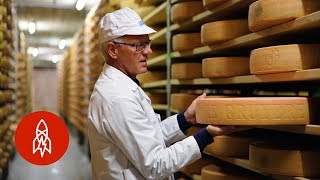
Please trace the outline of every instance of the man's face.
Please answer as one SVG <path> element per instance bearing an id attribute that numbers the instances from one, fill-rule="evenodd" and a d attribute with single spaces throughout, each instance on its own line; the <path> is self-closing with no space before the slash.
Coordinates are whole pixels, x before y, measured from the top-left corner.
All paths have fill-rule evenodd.
<path id="1" fill-rule="evenodd" d="M 137 52 L 135 47 L 124 45 L 118 44 L 120 45 L 116 45 L 118 50 L 118 55 L 117 62 L 120 66 L 123 71 L 125 71 L 126 74 L 131 77 L 134 77 L 139 74 L 145 73 L 147 70 L 147 62 L 148 54 L 152 53 L 151 47 L 147 46 L 140 52 Z M 122 42 L 125 43 L 136 44 L 134 43 L 148 42 L 149 40 L 149 36 L 147 35 L 127 35 L 123 37 L 122 38 Z"/>

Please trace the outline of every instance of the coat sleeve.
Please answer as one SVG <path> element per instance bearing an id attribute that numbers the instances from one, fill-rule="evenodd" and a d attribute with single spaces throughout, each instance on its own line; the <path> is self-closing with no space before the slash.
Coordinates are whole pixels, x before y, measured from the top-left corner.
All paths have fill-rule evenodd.
<path id="1" fill-rule="evenodd" d="M 169 176 L 184 166 L 202 157 L 196 141 L 193 136 L 191 136 L 168 147 L 166 147 L 163 139 L 158 139 L 162 135 L 157 134 L 157 130 L 151 123 L 146 116 L 141 106 L 137 102 L 132 99 L 124 97 L 110 103 L 105 113 L 106 118 L 105 125 L 116 144 L 140 173 L 147 179 L 161 179 Z"/>
<path id="2" fill-rule="evenodd" d="M 171 116 L 162 121 L 161 122 L 161 129 L 164 136 L 164 140 L 165 140 L 167 146 L 171 145 L 173 143 L 181 140 L 187 137 L 180 129 L 177 118 L 177 115 L 172 115 L 174 116 Z"/>

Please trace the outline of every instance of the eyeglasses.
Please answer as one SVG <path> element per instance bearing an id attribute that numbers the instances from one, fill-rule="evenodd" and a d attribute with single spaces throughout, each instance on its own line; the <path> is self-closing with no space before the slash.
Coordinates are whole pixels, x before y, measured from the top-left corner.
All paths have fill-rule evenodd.
<path id="1" fill-rule="evenodd" d="M 131 43 L 127 43 L 112 41 L 113 43 L 121 45 L 125 45 L 129 46 L 134 47 L 136 48 L 136 52 L 143 52 L 141 51 L 145 50 L 145 48 L 149 47 L 150 49 L 151 45 L 151 41 L 149 39 L 147 42 Z"/>

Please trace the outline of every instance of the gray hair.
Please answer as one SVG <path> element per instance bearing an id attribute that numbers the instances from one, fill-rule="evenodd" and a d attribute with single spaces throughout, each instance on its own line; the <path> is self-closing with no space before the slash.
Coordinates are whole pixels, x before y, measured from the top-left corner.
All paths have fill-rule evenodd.
<path id="1" fill-rule="evenodd" d="M 114 41 L 117 42 L 122 42 L 122 37 L 118 37 L 116 38 L 115 38 L 106 42 L 101 43 L 101 50 L 102 54 L 104 57 L 107 62 L 109 58 L 109 57 L 106 50 L 107 43 L 110 42 Z"/>

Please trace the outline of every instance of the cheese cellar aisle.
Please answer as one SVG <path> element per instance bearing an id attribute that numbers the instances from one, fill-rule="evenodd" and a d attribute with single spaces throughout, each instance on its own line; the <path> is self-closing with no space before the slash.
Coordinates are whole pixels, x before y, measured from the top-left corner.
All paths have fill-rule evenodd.
<path id="1" fill-rule="evenodd" d="M 97 80 L 106 66 L 99 38 L 99 21 L 105 14 L 127 7 L 133 9 L 143 20 L 139 25 L 147 25 L 158 32 L 149 35 L 152 53 L 147 55 L 147 72 L 137 75 L 138 84 L 150 99 L 154 112 L 160 115 L 162 119 L 186 111 L 190 104 L 201 94 L 206 93 L 206 97 L 198 100 L 195 109 L 197 123 L 183 133 L 187 136 L 193 136 L 208 124 L 220 126 L 246 126 L 245 130 L 225 135 L 212 137 L 214 142 L 205 147 L 201 154 L 201 158 L 173 173 L 176 179 L 229 180 L 269 179 L 286 180 L 320 180 L 319 164 L 320 160 L 320 35 L 320 1 L 314 0 L 97 0 L 0 0 L 0 180 L 55 179 L 68 179 L 86 180 L 93 179 L 89 138 L 88 116 L 94 116 L 89 112 L 90 97 Z M 32 137 L 38 138 L 38 148 L 43 148 L 44 153 L 53 158 L 58 143 L 54 140 L 63 137 L 63 128 L 46 123 L 44 129 L 27 118 L 31 112 L 50 112 L 58 116 L 68 128 L 69 136 L 62 139 L 70 144 L 62 157 L 51 165 L 41 157 L 48 165 L 34 165 L 18 147 L 17 130 L 19 123 L 28 119 L 26 129 L 33 128 Z M 106 138 L 109 132 L 108 125 L 104 124 L 101 128 L 106 132 L 103 138 L 96 140 L 103 142 L 115 141 L 119 137 Z M 30 154 L 36 154 L 32 140 L 25 146 Z M 133 166 L 139 166 L 131 161 L 124 165 L 131 170 Z M 113 152 L 99 151 L 102 156 Z M 195 150 L 184 149 L 185 155 Z M 125 44 L 132 47 L 138 49 L 136 44 Z M 52 137 L 56 129 L 58 133 L 57 138 Z M 24 130 L 25 142 L 29 137 Z M 44 117 L 36 120 L 48 122 Z M 47 138 L 51 139 L 52 151 Z M 100 168 L 108 166 L 104 163 Z M 121 152 L 127 159 L 131 159 Z"/>

